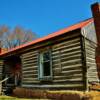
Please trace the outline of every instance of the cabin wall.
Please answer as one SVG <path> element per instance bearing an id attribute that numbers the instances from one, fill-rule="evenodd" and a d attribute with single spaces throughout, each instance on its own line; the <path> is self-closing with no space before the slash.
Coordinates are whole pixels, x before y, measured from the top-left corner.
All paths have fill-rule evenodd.
<path id="1" fill-rule="evenodd" d="M 2 76 L 3 66 L 3 60 L 0 59 L 0 80 L 2 80 Z"/>
<path id="2" fill-rule="evenodd" d="M 60 44 L 56 44 L 52 46 L 52 59 L 53 75 L 53 83 L 57 84 L 61 84 L 65 85 L 65 87 L 73 88 L 78 87 L 83 87 L 83 81 L 82 66 L 82 61 L 81 57 L 82 59 L 81 48 L 80 37 L 75 37 L 75 38 L 67 40 L 67 41 L 59 43 Z"/>
<path id="3" fill-rule="evenodd" d="M 93 42 L 87 39 L 85 39 L 85 46 L 86 54 L 86 58 L 87 72 L 88 82 L 90 83 L 97 82 L 98 84 L 99 81 L 97 69 L 96 60 L 96 44 Z"/>
<path id="4" fill-rule="evenodd" d="M 39 83 L 38 78 L 38 51 L 34 50 L 31 51 L 26 53 L 21 56 L 22 60 L 22 86 L 25 86 L 23 85 L 28 86 L 38 83 Z"/>
<path id="5" fill-rule="evenodd" d="M 87 73 L 88 81 L 89 83 L 94 82 L 99 82 L 98 74 L 96 60 L 96 56 L 97 52 L 96 54 L 97 43 L 97 39 L 95 29 L 93 21 L 92 23 L 91 23 L 87 25 L 83 28 L 82 29 L 82 34 L 84 39 L 83 44 L 84 42 L 84 46 L 86 58 Z"/>
<path id="6" fill-rule="evenodd" d="M 46 79 L 46 82 L 42 82 L 38 77 L 38 65 L 39 67 L 38 60 L 38 52 L 42 49 L 40 48 L 34 49 L 25 53 L 23 53 L 21 57 L 22 61 L 22 87 L 26 87 L 41 88 L 45 89 L 46 88 L 50 89 L 52 88 L 56 89 L 55 88 L 61 89 L 62 88 L 67 89 L 65 88 L 72 89 L 83 89 L 84 87 L 83 79 L 84 81 L 83 74 L 82 54 L 81 45 L 81 38 L 80 31 L 75 31 L 67 35 L 67 33 L 66 32 L 66 36 L 62 37 L 52 40 L 52 43 L 45 47 L 49 47 L 51 48 L 52 62 L 52 71 L 53 73 L 52 80 L 48 81 Z M 47 42 L 43 43 L 40 45 L 45 45 L 46 43 Z M 61 40 L 58 42 L 56 42 L 56 40 Z M 43 50 L 43 47 L 42 48 Z"/>

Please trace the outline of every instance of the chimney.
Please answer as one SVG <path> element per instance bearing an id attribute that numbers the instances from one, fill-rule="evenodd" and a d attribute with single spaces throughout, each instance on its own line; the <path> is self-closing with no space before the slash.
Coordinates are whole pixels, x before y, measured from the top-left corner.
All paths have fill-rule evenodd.
<path id="1" fill-rule="evenodd" d="M 92 14 L 94 19 L 95 31 L 96 29 L 97 42 L 96 55 L 96 61 L 97 67 L 99 78 L 100 80 L 100 4 L 99 3 L 95 3 L 91 6 Z"/>
<path id="2" fill-rule="evenodd" d="M 2 51 L 1 40 L 0 41 L 0 53 L 2 53 Z"/>
<path id="3" fill-rule="evenodd" d="M 91 5 L 92 13 L 94 20 L 95 27 L 97 38 L 97 43 L 100 47 L 100 4 L 98 3 L 93 4 L 92 7 Z"/>

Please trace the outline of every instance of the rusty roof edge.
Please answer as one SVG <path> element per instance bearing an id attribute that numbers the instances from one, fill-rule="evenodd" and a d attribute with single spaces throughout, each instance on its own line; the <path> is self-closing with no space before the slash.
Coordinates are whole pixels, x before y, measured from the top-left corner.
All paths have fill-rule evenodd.
<path id="1" fill-rule="evenodd" d="M 93 22 L 93 18 L 89 18 L 91 19 L 88 19 L 79 23 L 73 25 L 66 28 L 65 28 L 53 33 L 41 38 L 39 38 L 30 42 L 16 47 L 11 49 L 12 50 L 9 50 L 5 52 L 0 53 L 0 56 L 3 56 L 12 52 L 14 52 L 18 50 L 22 49 L 35 44 L 41 42 L 46 41 L 44 40 L 48 40 L 57 36 L 59 36 L 65 33 L 78 29 L 80 29 L 87 25 L 91 22 Z"/>

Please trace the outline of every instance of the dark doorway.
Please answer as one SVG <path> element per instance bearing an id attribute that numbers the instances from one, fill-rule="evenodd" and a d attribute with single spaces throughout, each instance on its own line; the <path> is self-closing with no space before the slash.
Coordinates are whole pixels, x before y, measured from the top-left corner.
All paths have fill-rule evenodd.
<path id="1" fill-rule="evenodd" d="M 22 85 L 21 84 L 21 60 L 20 56 L 13 55 L 15 56 L 10 56 L 5 58 L 4 61 L 3 74 L 3 79 L 8 78 L 7 81 L 4 82 L 4 85 L 7 87 L 14 87 Z"/>

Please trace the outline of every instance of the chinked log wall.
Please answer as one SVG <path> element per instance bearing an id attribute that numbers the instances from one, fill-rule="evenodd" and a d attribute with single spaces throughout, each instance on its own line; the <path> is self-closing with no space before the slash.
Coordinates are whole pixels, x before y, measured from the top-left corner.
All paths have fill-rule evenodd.
<path id="1" fill-rule="evenodd" d="M 88 77 L 88 81 L 91 83 L 92 82 L 99 82 L 97 70 L 96 59 L 95 61 L 96 53 L 96 44 L 91 41 L 87 39 L 85 39 L 85 43 L 86 57 L 86 61 L 88 73 L 87 72 Z"/>
<path id="2" fill-rule="evenodd" d="M 56 43 L 54 42 L 56 39 L 53 40 L 54 44 L 53 42 L 50 46 L 52 51 L 52 63 L 53 79 L 49 82 L 45 84 L 41 84 L 41 82 L 38 78 L 38 55 L 39 49 L 34 49 L 29 52 L 22 54 L 22 86 L 25 87 L 36 87 L 41 88 L 39 87 L 52 88 L 57 88 L 63 87 L 61 88 L 67 87 L 65 88 L 82 89 L 84 87 L 83 84 L 83 75 L 82 58 L 81 41 L 80 34 L 78 30 L 78 33 L 68 34 L 66 32 L 66 36 L 62 37 L 62 42 Z M 45 44 L 44 42 L 43 45 Z"/>
<path id="3" fill-rule="evenodd" d="M 0 80 L 2 80 L 2 76 L 3 64 L 3 60 L 0 60 Z"/>
<path id="4" fill-rule="evenodd" d="M 97 82 L 98 84 L 99 80 L 97 70 L 96 59 L 95 61 L 96 57 L 96 54 L 97 40 L 95 29 L 94 23 L 93 22 L 87 25 L 83 28 L 84 32 L 84 36 L 85 36 L 84 40 L 84 44 L 86 55 L 86 59 L 87 73 L 88 81 L 89 83 L 93 82 Z"/>

